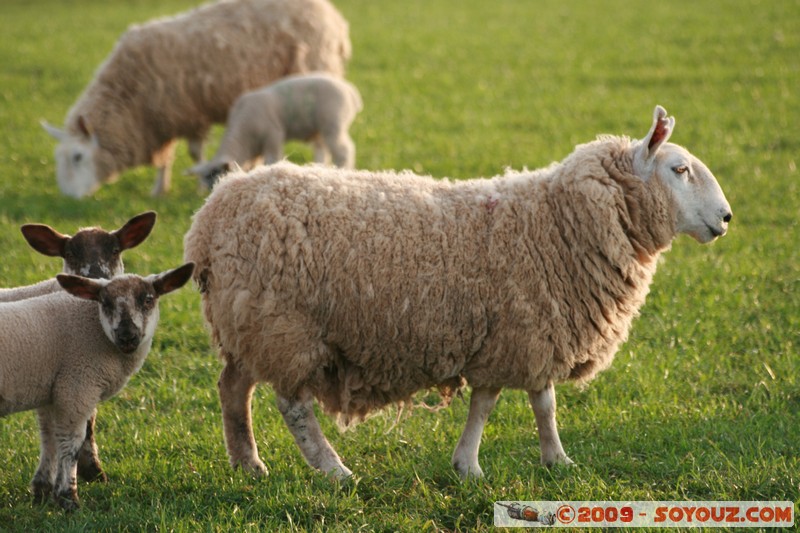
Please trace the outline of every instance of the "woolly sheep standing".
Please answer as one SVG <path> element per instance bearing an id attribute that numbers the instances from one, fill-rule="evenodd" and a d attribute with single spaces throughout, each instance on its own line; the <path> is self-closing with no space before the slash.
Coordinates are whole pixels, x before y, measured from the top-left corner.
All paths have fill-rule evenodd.
<path id="1" fill-rule="evenodd" d="M 156 221 L 156 212 L 148 211 L 133 217 L 120 228 L 110 232 L 98 227 L 81 228 L 74 236 L 65 235 L 45 224 L 25 224 L 21 228 L 24 237 L 34 249 L 45 255 L 63 258 L 63 274 L 74 274 L 97 279 L 109 279 L 125 272 L 121 254 L 125 250 L 136 247 L 148 237 Z M 101 466 L 95 436 L 96 411 L 87 422 L 84 441 L 79 453 L 77 470 L 78 476 L 87 481 L 107 481 L 107 477 Z M 57 279 L 53 278 L 28 286 L 0 289 L 0 302 L 11 302 L 62 291 Z"/>
<path id="2" fill-rule="evenodd" d="M 313 142 L 315 149 L 314 162 L 327 163 L 331 155 L 334 165 L 353 169 L 355 161 L 355 146 L 348 132 L 349 127 L 363 106 L 361 96 L 354 85 L 325 73 L 312 74 L 290 76 L 264 88 L 246 93 L 235 102 L 228 119 L 226 132 L 213 159 L 195 166 L 189 171 L 199 176 L 203 185 L 211 189 L 219 176 L 231 170 L 237 165 L 246 170 L 263 161 L 270 165 L 283 158 L 283 144 L 289 140 Z"/>
<path id="3" fill-rule="evenodd" d="M 702 162 L 682 147 L 667 142 L 675 122 L 657 105 L 651 129 L 641 141 L 609 135 L 579 146 L 564 161 L 536 171 L 513 172 L 490 179 L 450 182 L 404 173 L 376 173 L 280 164 L 224 177 L 197 213 L 185 238 L 185 258 L 198 264 L 194 274 L 202 295 L 204 313 L 226 365 L 218 382 L 228 454 L 232 464 L 257 473 L 267 472 L 255 444 L 250 413 L 251 394 L 257 382 L 268 381 L 276 391 L 278 408 L 309 465 L 340 478 L 351 474 L 324 436 L 312 409 L 314 397 L 344 425 L 388 404 L 407 400 L 417 391 L 434 386 L 451 390 L 466 380 L 473 389 L 466 425 L 451 462 L 462 476 L 482 476 L 477 456 L 483 428 L 503 386 L 528 391 L 538 427 L 543 464 L 569 463 L 556 428 L 554 383 L 588 380 L 608 366 L 645 299 L 660 256 L 678 233 L 687 233 L 703 244 L 726 233 L 732 210 L 713 175 Z"/>
<path id="4" fill-rule="evenodd" d="M 177 138 L 188 138 L 191 156 L 198 162 L 202 157 L 202 144 L 212 124 L 225 122 L 231 104 L 240 94 L 292 73 L 320 70 L 342 76 L 351 53 L 348 24 L 338 11 L 326 0 L 230 0 L 215 3 L 175 16 L 132 27 L 125 33 L 67 116 L 65 131 L 43 123 L 46 130 L 60 142 L 55 151 L 57 182 L 63 194 L 77 198 L 92 194 L 102 183 L 111 181 L 124 169 L 151 163 L 159 170 L 152 194 L 157 195 L 168 191 Z"/>
<path id="5" fill-rule="evenodd" d="M 98 403 L 115 395 L 141 366 L 150 349 L 159 316 L 158 298 L 182 286 L 191 276 L 194 265 L 188 264 L 173 270 L 144 278 L 134 275 L 122 275 L 109 280 L 99 280 L 64 274 L 57 275 L 58 283 L 68 292 L 54 293 L 0 305 L 0 417 L 36 408 L 41 434 L 40 462 L 32 482 L 35 501 L 42 502 L 50 493 L 65 510 L 78 508 L 76 477 L 77 459 L 84 440 L 87 421 L 94 413 Z"/>

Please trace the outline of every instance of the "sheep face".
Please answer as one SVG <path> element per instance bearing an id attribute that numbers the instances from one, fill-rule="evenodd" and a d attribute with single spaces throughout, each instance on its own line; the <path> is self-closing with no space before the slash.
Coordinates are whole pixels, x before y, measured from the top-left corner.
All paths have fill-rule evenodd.
<path id="1" fill-rule="evenodd" d="M 671 192 L 676 208 L 676 232 L 688 234 L 701 243 L 708 243 L 725 234 L 732 216 L 731 208 L 715 177 L 702 161 L 680 146 L 667 142 L 672 132 L 675 122 L 673 117 L 667 118 L 665 110 L 659 106 L 655 107 L 653 124 L 647 136 L 636 145 L 634 156 L 634 167 L 638 175 L 646 180 L 656 178 Z"/>
<path id="2" fill-rule="evenodd" d="M 137 351 L 141 346 L 146 345 L 152 340 L 159 317 L 158 301 L 159 297 L 180 287 L 187 282 L 194 268 L 194 263 L 187 263 L 181 267 L 167 272 L 142 278 L 135 275 L 122 275 L 109 280 L 94 280 L 79 276 L 60 274 L 57 278 L 62 287 L 68 292 L 77 297 L 98 302 L 99 314 L 101 324 L 106 335 L 122 353 L 129 354 Z"/>
<path id="3" fill-rule="evenodd" d="M 41 224 L 27 224 L 20 227 L 23 235 L 31 246 L 44 255 L 62 257 L 64 261 L 64 273 L 99 279 L 107 279 L 123 273 L 124 267 L 121 256 L 121 252 L 136 246 L 146 239 L 153 227 L 156 219 L 156 213 L 151 211 L 135 216 L 119 229 L 111 232 L 98 228 L 87 228 L 79 230 L 74 236 L 64 235 L 49 226 Z"/>
<path id="4" fill-rule="evenodd" d="M 97 190 L 100 185 L 95 162 L 99 145 L 96 135 L 91 132 L 82 117 L 78 123 L 79 134 L 75 135 L 54 127 L 44 122 L 42 124 L 45 130 L 59 142 L 55 149 L 56 171 L 57 183 L 63 194 L 75 198 L 81 198 L 91 194 Z"/>

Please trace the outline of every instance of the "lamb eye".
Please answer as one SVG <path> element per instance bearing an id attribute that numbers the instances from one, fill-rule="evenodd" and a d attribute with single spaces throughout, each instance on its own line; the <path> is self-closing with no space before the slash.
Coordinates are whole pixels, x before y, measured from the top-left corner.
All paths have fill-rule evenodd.
<path id="1" fill-rule="evenodd" d="M 680 165 L 672 168 L 673 172 L 680 175 L 685 173 L 688 172 L 688 166 L 684 165 Z"/>
<path id="2" fill-rule="evenodd" d="M 153 306 L 155 302 L 155 297 L 151 294 L 146 294 L 141 297 L 140 301 L 143 308 L 149 308 Z"/>
<path id="3" fill-rule="evenodd" d="M 77 164 L 78 163 L 82 160 L 83 154 L 79 152 L 74 154 L 73 155 L 73 162 Z"/>

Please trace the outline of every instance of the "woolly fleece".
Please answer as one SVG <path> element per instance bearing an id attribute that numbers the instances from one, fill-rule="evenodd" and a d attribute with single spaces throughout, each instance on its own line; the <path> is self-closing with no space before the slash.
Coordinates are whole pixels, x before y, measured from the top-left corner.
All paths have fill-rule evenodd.
<path id="1" fill-rule="evenodd" d="M 506 387 L 541 391 L 549 381 L 588 380 L 609 365 L 645 299 L 659 256 L 675 236 L 675 214 L 669 191 L 656 176 L 646 181 L 632 174 L 633 143 L 626 137 L 608 137 L 580 146 L 562 162 L 537 171 L 511 172 L 496 178 L 454 182 L 405 173 L 353 171 L 282 163 L 224 177 L 196 215 L 185 240 L 185 260 L 196 262 L 195 278 L 202 293 L 204 314 L 223 359 L 272 384 L 280 396 L 290 397 L 304 386 L 309 388 L 329 413 L 337 414 L 345 424 L 389 403 L 408 399 L 416 391 L 438 385 L 459 386 L 463 377 L 474 387 Z"/>

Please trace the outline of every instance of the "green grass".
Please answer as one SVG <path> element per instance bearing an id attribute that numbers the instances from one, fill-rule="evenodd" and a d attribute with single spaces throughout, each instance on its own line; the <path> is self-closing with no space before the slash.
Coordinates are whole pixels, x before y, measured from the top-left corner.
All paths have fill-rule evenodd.
<path id="1" fill-rule="evenodd" d="M 195 289 L 184 289 L 162 300 L 162 322 L 150 358 L 124 391 L 99 407 L 98 440 L 110 483 L 78 486 L 83 509 L 67 517 L 52 505 L 32 506 L 28 485 L 38 462 L 38 433 L 33 412 L 18 414 L 0 420 L 0 530 L 172 530 L 179 531 L 356 530 L 478 530 L 491 528 L 493 501 L 513 500 L 800 500 L 800 362 L 799 176 L 800 1 L 773 1 L 569 2 L 408 0 L 401 2 L 336 1 L 350 23 L 354 54 L 347 75 L 362 91 L 366 107 L 352 128 L 360 167 L 396 168 L 458 178 L 500 173 L 505 166 L 534 168 L 565 157 L 575 144 L 607 132 L 643 137 L 657 102 L 678 118 L 673 141 L 686 146 L 711 166 L 735 211 L 728 237 L 705 248 L 682 236 L 664 258 L 645 307 L 612 367 L 584 389 L 558 386 L 560 435 L 577 468 L 548 470 L 540 466 L 535 424 L 522 391 L 504 391 L 486 430 L 481 456 L 486 479 L 461 483 L 448 463 L 467 413 L 463 401 L 437 414 L 418 410 L 392 427 L 397 412 L 390 410 L 342 435 L 324 418 L 324 429 L 356 477 L 343 484 L 331 482 L 305 465 L 277 411 L 269 386 L 259 388 L 253 405 L 257 439 L 271 476 L 257 481 L 227 466 L 215 383 L 221 367 L 207 340 Z M 59 123 L 127 24 L 188 8 L 189 0 L 74 0 L 3 0 L 0 20 L 0 286 L 35 282 L 59 271 L 59 262 L 30 251 L 17 229 L 25 222 L 43 222 L 69 233 L 86 224 L 117 227 L 135 213 L 154 208 L 160 216 L 151 239 L 125 256 L 128 271 L 150 273 L 177 266 L 182 259 L 182 237 L 203 198 L 193 179 L 179 175 L 190 163 L 182 144 L 175 167 L 174 191 L 164 199 L 149 198 L 154 169 L 136 168 L 86 201 L 61 197 L 54 182 L 53 143 L 37 124 L 40 118 Z M 294 144 L 290 157 L 305 162 L 311 151 Z"/>

